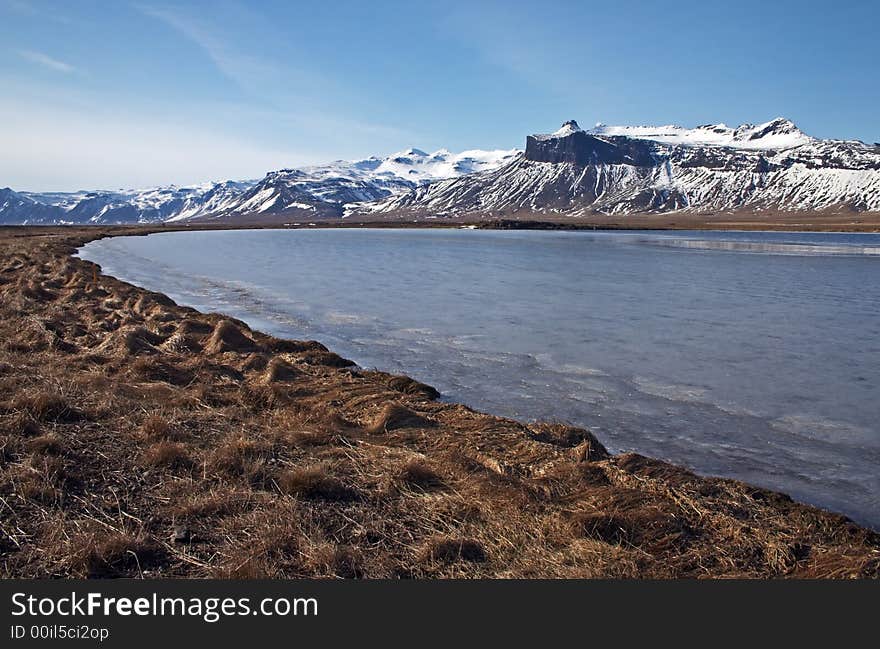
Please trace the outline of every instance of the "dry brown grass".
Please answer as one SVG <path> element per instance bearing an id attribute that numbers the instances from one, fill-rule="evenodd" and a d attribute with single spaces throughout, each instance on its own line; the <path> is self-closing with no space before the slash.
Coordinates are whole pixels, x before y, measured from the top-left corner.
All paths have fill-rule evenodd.
<path id="1" fill-rule="evenodd" d="M 34 437 L 41 434 L 41 429 L 39 423 L 34 421 L 27 413 L 19 412 L 2 418 L 2 430 L 16 438 L 29 437 Z"/>
<path id="2" fill-rule="evenodd" d="M 303 467 L 288 469 L 281 473 L 278 478 L 278 485 L 283 493 L 303 498 L 345 502 L 357 499 L 359 495 L 357 491 L 330 473 L 331 468 L 324 464 L 317 464 Z"/>
<path id="3" fill-rule="evenodd" d="M 62 396 L 56 392 L 38 389 L 33 391 L 29 390 L 23 390 L 14 395 L 6 407 L 11 411 L 25 414 L 37 422 L 67 422 L 76 421 L 82 418 L 82 414 L 75 408 Z"/>
<path id="4" fill-rule="evenodd" d="M 441 474 L 422 459 L 410 459 L 403 467 L 398 475 L 398 479 L 405 484 L 414 486 L 426 490 L 440 488 L 444 486 L 444 481 Z"/>
<path id="5" fill-rule="evenodd" d="M 166 554 L 156 542 L 144 535 L 124 532 L 100 532 L 84 535 L 72 543 L 73 552 L 68 563 L 73 576 L 84 578 L 99 578 L 116 577 L 133 574 L 138 576 L 160 564 L 166 559 Z"/>
<path id="6" fill-rule="evenodd" d="M 488 557 L 486 551 L 480 541 L 472 538 L 438 537 L 429 540 L 421 550 L 419 554 L 419 560 L 423 562 L 430 562 L 451 563 L 462 561 L 480 563 L 487 561 Z"/>
<path id="7" fill-rule="evenodd" d="M 63 453 L 64 447 L 63 439 L 56 433 L 49 433 L 26 440 L 25 448 L 36 455 L 59 455 Z"/>
<path id="8" fill-rule="evenodd" d="M 300 372 L 284 360 L 279 358 L 273 358 L 268 364 L 265 376 L 265 380 L 270 383 L 279 382 L 285 382 L 295 380 L 300 374 Z"/>
<path id="9" fill-rule="evenodd" d="M 420 428 L 431 426 L 432 422 L 426 418 L 403 405 L 398 403 L 387 403 L 367 428 L 368 432 L 376 434 L 380 434 L 403 428 Z"/>
<path id="10" fill-rule="evenodd" d="M 148 381 L 163 382 L 178 386 L 185 386 L 192 382 L 195 377 L 193 372 L 172 362 L 164 361 L 154 356 L 140 356 L 130 364 L 131 371 L 137 378 Z"/>
<path id="11" fill-rule="evenodd" d="M 357 368 L 316 342 L 277 340 L 217 314 L 202 314 L 98 273 L 94 265 L 70 257 L 71 247 L 103 233 L 102 229 L 0 230 L 0 517 L 0 577 L 231 577 L 235 578 L 482 577 L 877 577 L 880 572 L 880 536 L 838 516 L 801 505 L 784 496 L 733 481 L 704 478 L 674 466 L 634 454 L 611 456 L 590 432 L 559 423 L 526 425 L 435 400 L 437 392 L 416 380 Z"/>
<path id="12" fill-rule="evenodd" d="M 181 500 L 168 508 L 168 514 L 174 519 L 221 518 L 239 513 L 248 507 L 251 502 L 257 500 L 252 492 L 243 490 L 236 490 L 225 485 L 221 491 L 216 491 L 205 494 L 197 494 Z"/>
<path id="13" fill-rule="evenodd" d="M 209 470 L 230 475 L 244 475 L 253 465 L 264 463 L 271 456 L 272 448 L 268 443 L 262 441 L 241 436 L 234 435 L 222 441 L 214 450 L 209 457 L 208 464 Z"/>
<path id="14" fill-rule="evenodd" d="M 144 438 L 148 440 L 172 440 L 176 438 L 176 434 L 175 430 L 165 417 L 155 414 L 150 414 L 144 421 L 141 426 L 141 431 Z"/>
<path id="15" fill-rule="evenodd" d="M 192 460 L 189 455 L 187 447 L 181 443 L 164 440 L 154 443 L 145 449 L 142 456 L 142 461 L 144 465 L 152 467 L 175 468 L 186 468 L 192 465 Z"/>
<path id="16" fill-rule="evenodd" d="M 206 353 L 215 354 L 226 352 L 236 352 L 241 353 L 255 351 L 257 346 L 253 339 L 246 335 L 243 330 L 243 326 L 230 320 L 223 320 L 218 322 L 205 347 Z"/>
<path id="17" fill-rule="evenodd" d="M 307 567 L 318 576 L 335 577 L 347 579 L 360 578 L 365 576 L 363 568 L 363 558 L 361 552 L 356 548 L 345 545 L 338 545 L 326 542 L 312 547 L 305 562 Z"/>

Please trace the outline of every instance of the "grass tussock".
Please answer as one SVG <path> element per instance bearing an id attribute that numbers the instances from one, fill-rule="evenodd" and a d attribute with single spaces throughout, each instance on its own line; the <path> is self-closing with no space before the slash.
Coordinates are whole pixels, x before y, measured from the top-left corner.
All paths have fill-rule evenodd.
<path id="1" fill-rule="evenodd" d="M 230 320 L 221 320 L 216 326 L 208 339 L 204 349 L 205 353 L 216 354 L 230 352 L 244 353 L 256 351 L 258 347 L 254 340 L 245 334 L 241 325 L 237 324 Z"/>
<path id="2" fill-rule="evenodd" d="M 462 561 L 466 562 L 481 563 L 488 560 L 488 554 L 480 541 L 470 538 L 461 538 L 441 536 L 429 540 L 420 551 L 419 556 L 420 562 L 454 563 Z"/>
<path id="3" fill-rule="evenodd" d="M 185 444 L 178 442 L 164 440 L 155 443 L 146 448 L 142 455 L 142 462 L 145 466 L 157 468 L 182 469 L 189 467 L 194 463 Z"/>
<path id="4" fill-rule="evenodd" d="M 291 365 L 282 359 L 276 357 L 269 361 L 265 373 L 265 381 L 269 383 L 282 382 L 288 382 L 296 379 L 300 376 L 300 372 Z"/>
<path id="5" fill-rule="evenodd" d="M 109 578 L 132 574 L 142 576 L 164 560 L 166 555 L 160 545 L 143 533 L 136 533 L 104 531 L 85 535 L 71 544 L 73 552 L 69 559 L 69 566 L 73 574 L 81 578 Z"/>
<path id="6" fill-rule="evenodd" d="M 55 507 L 61 502 L 64 495 L 63 488 L 63 468 L 55 461 L 44 462 L 41 458 L 32 458 L 25 463 L 12 465 L 7 467 L 0 482 L 0 491 L 11 496 L 20 502 L 32 503 L 40 508 Z"/>
<path id="7" fill-rule="evenodd" d="M 63 493 L 58 487 L 35 476 L 26 476 L 16 484 L 16 494 L 26 501 L 31 501 L 43 506 L 54 506 L 60 503 Z"/>
<path id="8" fill-rule="evenodd" d="M 40 422 L 64 423 L 78 421 L 83 418 L 83 414 L 70 404 L 65 397 L 54 391 L 38 390 L 21 392 L 13 397 L 8 406 L 9 410 L 27 415 L 35 421 Z"/>
<path id="9" fill-rule="evenodd" d="M 310 542 L 301 527 L 299 512 L 295 504 L 286 499 L 277 510 L 271 514 L 257 509 L 252 509 L 234 518 L 223 520 L 218 525 L 225 535 L 230 530 L 242 531 L 236 540 L 223 550 L 223 561 L 209 573 L 214 577 L 240 579 L 297 577 L 312 573 L 303 566 Z"/>
<path id="10" fill-rule="evenodd" d="M 36 455 L 61 455 L 64 451 L 65 445 L 62 437 L 55 433 L 49 433 L 28 439 L 25 445 L 28 451 Z"/>
<path id="11" fill-rule="evenodd" d="M 404 394 L 420 396 L 430 399 L 435 399 L 441 397 L 440 392 L 431 386 L 415 380 L 407 376 L 398 376 L 391 376 L 387 382 L 389 387 Z"/>
<path id="12" fill-rule="evenodd" d="M 587 430 L 561 423 L 538 422 L 531 425 L 532 434 L 536 440 L 564 448 L 577 449 L 580 461 L 597 461 L 609 458 L 609 453 L 593 434 Z"/>
<path id="13" fill-rule="evenodd" d="M 363 559 L 362 553 L 356 548 L 346 545 L 341 545 L 325 542 L 310 549 L 306 562 L 311 571 L 320 576 L 333 577 L 346 579 L 364 578 Z"/>
<path id="14" fill-rule="evenodd" d="M 441 474 L 435 469 L 422 459 L 411 459 L 403 466 L 398 475 L 398 480 L 404 484 L 416 487 L 423 490 L 428 490 L 441 488 L 445 486 L 444 480 Z"/>
<path id="15" fill-rule="evenodd" d="M 283 399 L 280 398 L 275 386 L 270 384 L 246 384 L 239 387 L 236 398 L 239 403 L 253 411 L 260 412 L 272 410 L 277 408 L 283 404 Z"/>
<path id="16" fill-rule="evenodd" d="M 330 467 L 324 464 L 316 464 L 311 466 L 292 468 L 281 473 L 278 477 L 277 482 L 282 493 L 308 499 L 316 499 L 329 501 L 348 502 L 358 499 L 359 495 L 357 491 L 330 473 Z"/>
<path id="17" fill-rule="evenodd" d="M 164 361 L 154 356 L 140 356 L 131 363 L 131 371 L 138 378 L 146 381 L 163 382 L 178 386 L 186 386 L 195 379 L 193 372 L 174 363 Z"/>
<path id="18" fill-rule="evenodd" d="M 144 355 L 153 355 L 161 353 L 158 347 L 163 342 L 163 338 L 142 325 L 126 325 L 111 333 L 101 345 L 96 348 L 96 352 L 117 358 Z"/>
<path id="19" fill-rule="evenodd" d="M 209 455 L 206 465 L 207 470 L 215 474 L 230 477 L 243 478 L 248 482 L 256 486 L 267 485 L 272 479 L 272 472 L 268 464 L 273 455 L 273 446 L 266 441 L 238 436 L 232 436 L 221 442 Z"/>
<path id="20" fill-rule="evenodd" d="M 204 518 L 215 519 L 238 514 L 247 509 L 251 502 L 257 500 L 252 492 L 232 489 L 225 487 L 221 490 L 213 491 L 206 494 L 198 494 L 184 498 L 167 509 L 167 513 L 175 520 L 187 520 Z"/>
<path id="21" fill-rule="evenodd" d="M 147 440 L 153 441 L 170 440 L 176 440 L 179 436 L 177 431 L 167 419 L 157 414 L 151 414 L 145 419 L 141 425 L 140 431 L 143 437 Z"/>
<path id="22" fill-rule="evenodd" d="M 673 485 L 680 486 L 694 481 L 698 478 L 691 472 L 679 467 L 634 453 L 629 453 L 619 456 L 616 460 L 616 465 L 624 471 L 631 474 L 645 478 L 658 479 Z"/>
<path id="23" fill-rule="evenodd" d="M 688 543 L 692 535 L 686 514 L 668 501 L 647 495 L 637 490 L 607 486 L 599 489 L 604 490 L 603 508 L 577 512 L 571 517 L 575 533 L 609 544 L 634 546 L 656 554 L 667 552 L 675 546 Z"/>
<path id="24" fill-rule="evenodd" d="M 385 405 L 367 429 L 369 433 L 378 434 L 390 432 L 394 430 L 406 428 L 421 428 L 430 427 L 434 425 L 432 421 L 401 404 L 397 403 L 390 403 Z"/>

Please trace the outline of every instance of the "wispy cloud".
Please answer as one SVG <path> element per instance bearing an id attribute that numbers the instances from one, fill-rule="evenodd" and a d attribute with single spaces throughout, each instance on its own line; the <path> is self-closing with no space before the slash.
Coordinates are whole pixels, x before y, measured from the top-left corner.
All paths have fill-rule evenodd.
<path id="1" fill-rule="evenodd" d="M 578 27 L 565 22 L 543 20 L 539 6 L 524 6 L 512 3 L 485 2 L 453 7 L 435 27 L 454 42 L 473 51 L 482 61 L 513 76 L 544 92 L 551 92 L 562 97 L 571 97 L 575 85 L 571 80 L 577 78 L 577 65 L 591 49 L 591 38 L 585 34 L 571 35 Z"/>
<path id="2" fill-rule="evenodd" d="M 348 96 L 346 89 L 314 68 L 290 63 L 305 58 L 288 55 L 282 59 L 267 51 L 255 52 L 254 43 L 241 43 L 240 36 L 248 29 L 228 30 L 228 22 L 233 19 L 239 27 L 247 25 L 250 31 L 264 34 L 265 43 L 284 38 L 264 16 L 237 2 L 227 2 L 222 5 L 225 14 L 219 20 L 193 14 L 179 7 L 138 3 L 133 6 L 142 13 L 161 22 L 201 49 L 221 74 L 233 82 L 253 104 L 251 112 L 264 112 L 266 117 L 299 129 L 317 132 L 330 139 L 350 139 L 352 131 L 363 137 L 385 138 L 391 141 L 412 140 L 417 136 L 406 129 L 349 116 L 322 106 L 321 98 L 334 97 L 338 105 L 355 105 L 360 98 Z M 296 89 L 296 110 L 291 111 L 291 89 Z"/>
<path id="3" fill-rule="evenodd" d="M 135 7 L 144 14 L 162 22 L 202 49 L 220 72 L 244 90 L 253 88 L 255 81 L 263 76 L 279 76 L 281 67 L 269 60 L 239 50 L 232 45 L 229 39 L 221 37 L 216 31 L 211 29 L 203 20 L 189 15 L 177 9 L 136 3 Z"/>
<path id="4" fill-rule="evenodd" d="M 55 71 L 66 73 L 71 73 L 76 71 L 75 67 L 58 59 L 52 57 L 42 52 L 30 50 L 18 50 L 18 54 L 24 59 Z"/>

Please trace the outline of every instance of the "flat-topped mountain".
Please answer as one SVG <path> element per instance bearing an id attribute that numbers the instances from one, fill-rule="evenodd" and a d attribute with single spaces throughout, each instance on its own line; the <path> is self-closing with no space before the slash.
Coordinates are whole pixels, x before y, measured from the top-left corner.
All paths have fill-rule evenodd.
<path id="1" fill-rule="evenodd" d="M 779 118 L 762 124 L 731 127 L 721 124 L 685 128 L 677 126 L 608 126 L 601 124 L 587 131 L 572 120 L 553 133 L 527 136 L 525 152 L 498 169 L 426 185 L 361 209 L 376 213 L 487 217 L 519 212 L 576 216 L 597 213 L 617 214 L 677 211 L 707 212 L 781 210 L 821 211 L 826 210 L 880 211 L 880 146 L 854 141 L 816 139 L 803 133 L 790 120 Z"/>

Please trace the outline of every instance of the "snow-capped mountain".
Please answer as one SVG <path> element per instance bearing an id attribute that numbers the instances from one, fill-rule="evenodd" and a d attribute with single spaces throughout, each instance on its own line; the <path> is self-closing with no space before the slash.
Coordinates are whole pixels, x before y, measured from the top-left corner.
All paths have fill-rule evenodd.
<path id="1" fill-rule="evenodd" d="M 409 191 L 426 182 L 495 168 L 515 158 L 520 151 L 467 151 L 455 154 L 443 149 L 430 154 L 416 149 L 409 149 L 384 158 L 374 157 L 353 162 L 339 161 L 328 164 L 269 172 L 262 180 L 217 182 L 187 187 L 165 187 L 142 190 L 90 191 L 67 193 L 29 193 L 0 189 L 0 224 L 27 223 L 141 223 L 203 219 L 250 217 L 257 218 L 273 215 L 302 215 L 310 217 L 339 217 L 347 204 L 373 201 Z"/>
<path id="2" fill-rule="evenodd" d="M 430 154 L 416 149 L 409 149 L 384 158 L 373 157 L 354 162 L 338 161 L 330 164 L 269 172 L 264 179 L 239 196 L 237 200 L 212 213 L 211 217 L 231 219 L 246 216 L 254 218 L 269 215 L 283 215 L 309 217 L 341 217 L 347 206 L 374 201 L 407 192 L 433 180 L 455 177 L 496 168 L 514 159 L 520 152 L 516 150 L 485 151 L 475 150 L 455 154 L 443 149 Z"/>
<path id="3" fill-rule="evenodd" d="M 732 128 L 722 124 L 685 128 L 677 126 L 608 126 L 601 124 L 590 130 L 583 130 L 572 120 L 553 133 L 528 136 L 524 153 L 497 169 L 418 187 L 410 192 L 358 208 L 362 212 L 414 215 L 492 217 L 516 212 L 576 216 L 591 213 L 620 213 L 682 211 L 716 212 L 740 210 L 831 210 L 880 211 L 880 146 L 857 141 L 823 140 L 805 135 L 788 119 L 778 118 L 766 123 Z"/>
<path id="4" fill-rule="evenodd" d="M 16 192 L 8 188 L 0 188 L 0 224 L 13 224 L 29 222 L 45 223 L 52 222 L 57 214 L 57 210 L 54 206 L 48 205 L 35 201 L 26 194 Z"/>
<path id="5" fill-rule="evenodd" d="M 9 224 L 139 223 L 158 222 L 173 218 L 188 218 L 220 210 L 230 201 L 254 185 L 257 181 L 227 181 L 188 187 L 165 187 L 142 190 L 94 191 L 42 193 L 14 192 L 8 189 L 0 190 L 0 223 Z M 5 199 L 5 191 L 16 198 Z"/>

